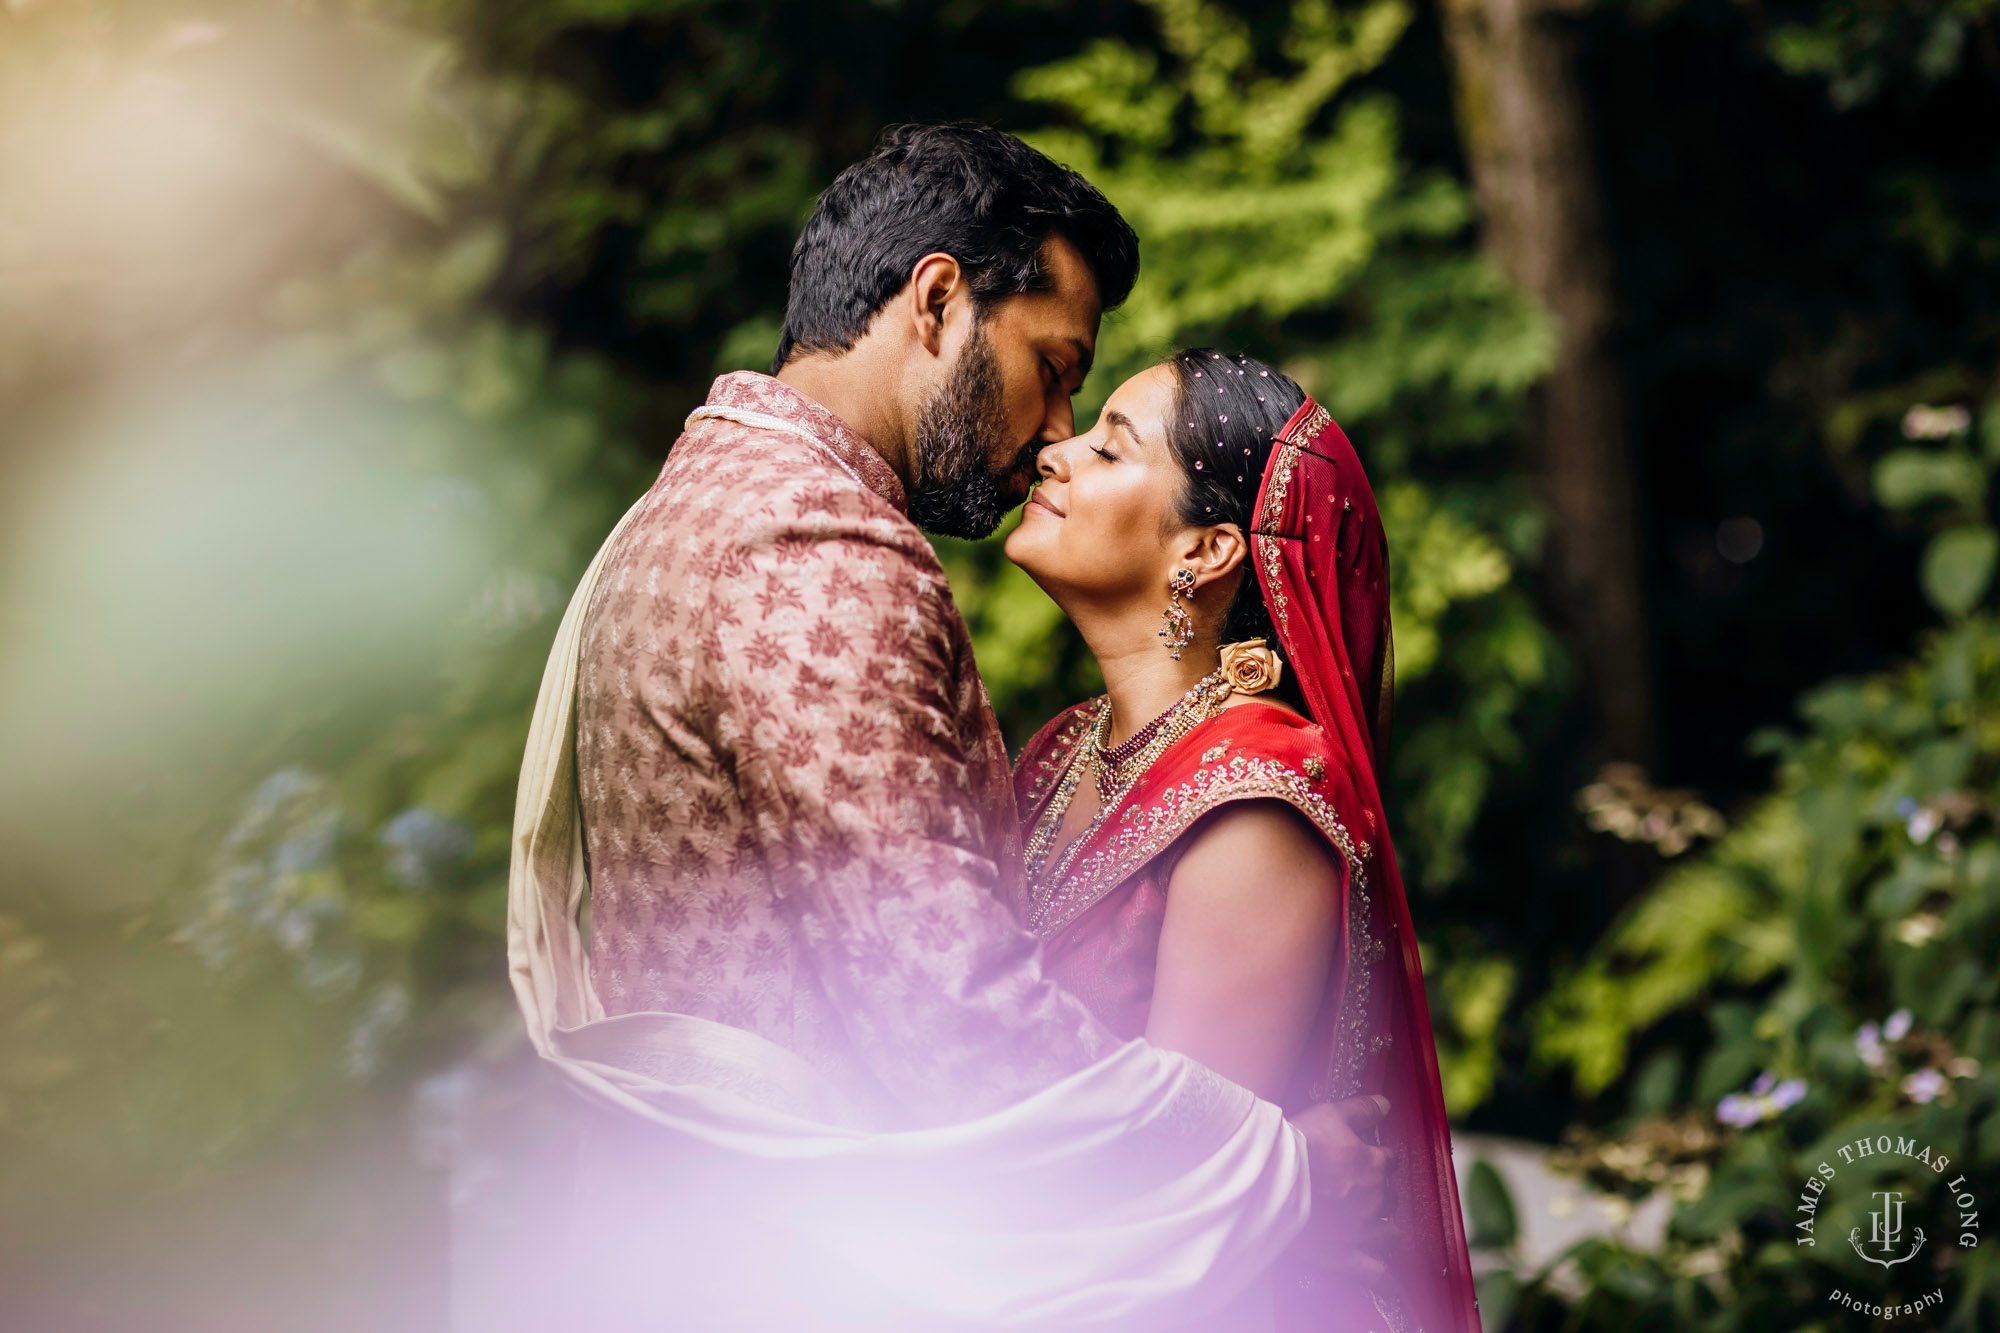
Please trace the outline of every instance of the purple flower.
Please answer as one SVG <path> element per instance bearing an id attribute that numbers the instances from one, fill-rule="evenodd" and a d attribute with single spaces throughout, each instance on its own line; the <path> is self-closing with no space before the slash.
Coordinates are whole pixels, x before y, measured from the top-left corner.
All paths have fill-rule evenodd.
<path id="1" fill-rule="evenodd" d="M 1907 1008 L 1899 1008 L 1888 1017 L 1883 1028 L 1883 1035 L 1891 1042 L 1901 1041 L 1910 1031 L 1913 1023 L 1911 1011 Z"/>
<path id="2" fill-rule="evenodd" d="M 1717 1106 L 1716 1116 L 1722 1123 L 1741 1128 L 1747 1128 L 1756 1124 L 1766 1117 L 1760 1100 L 1736 1093 L 1724 1095 Z"/>
<path id="3" fill-rule="evenodd" d="M 1875 1023 L 1865 1023 L 1855 1034 L 1855 1047 L 1859 1057 L 1870 1069 L 1879 1069 L 1886 1062 L 1887 1052 L 1882 1042 L 1880 1028 Z"/>
<path id="4" fill-rule="evenodd" d="M 1768 1070 L 1759 1075 L 1747 1092 L 1726 1094 L 1717 1104 L 1716 1115 L 1721 1122 L 1740 1128 L 1748 1128 L 1778 1115 L 1803 1100 L 1809 1088 L 1804 1079 L 1792 1078 L 1779 1081 L 1775 1073 Z"/>
<path id="5" fill-rule="evenodd" d="M 1801 1102 L 1808 1093 L 1808 1084 L 1804 1079 L 1792 1078 L 1779 1082 L 1770 1095 L 1771 1104 L 1779 1113 Z"/>
<path id="6" fill-rule="evenodd" d="M 472 830 L 460 822 L 444 818 L 423 807 L 412 807 L 399 814 L 382 828 L 377 840 L 389 853 L 388 862 L 391 875 L 409 887 L 422 889 L 434 886 L 456 862 L 463 859 L 473 848 Z"/>
<path id="7" fill-rule="evenodd" d="M 1934 1100 L 1947 1086 L 1946 1075 L 1935 1069 L 1927 1068 L 1909 1074 L 1902 1082 L 1902 1090 L 1914 1103 L 1927 1104 Z"/>

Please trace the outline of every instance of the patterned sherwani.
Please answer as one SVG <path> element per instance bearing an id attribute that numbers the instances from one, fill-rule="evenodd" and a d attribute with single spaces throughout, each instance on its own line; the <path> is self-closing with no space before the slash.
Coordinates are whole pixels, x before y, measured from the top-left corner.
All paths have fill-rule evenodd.
<path id="1" fill-rule="evenodd" d="M 941 565 L 905 512 L 902 486 L 888 464 L 834 415 L 769 376 L 739 372 L 714 383 L 709 408 L 783 419 L 811 437 L 728 419 L 700 419 L 681 438 L 608 562 L 585 622 L 577 705 L 577 754 L 591 883 L 592 980 L 607 1013 L 673 1010 L 744 1028 L 792 1049 L 865 1100 L 909 1123 L 941 1122 L 1009 1104 L 1088 1064 L 1115 1044 L 1080 1005 L 1042 977 L 1034 943 L 1007 906 L 1018 892 L 1018 838 L 1005 750 Z"/>

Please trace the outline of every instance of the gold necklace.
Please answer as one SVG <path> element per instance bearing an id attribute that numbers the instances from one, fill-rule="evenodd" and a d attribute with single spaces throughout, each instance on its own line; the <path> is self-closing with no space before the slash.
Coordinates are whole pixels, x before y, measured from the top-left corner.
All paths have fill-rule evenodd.
<path id="1" fill-rule="evenodd" d="M 1111 711 L 1108 697 L 1102 702 L 1085 744 L 1076 747 L 1025 848 L 1026 867 L 1034 881 L 1051 884 L 1060 879 L 1077 852 L 1095 834 L 1116 807 L 1165 751 L 1195 726 L 1214 717 L 1233 690 L 1222 667 L 1202 679 L 1167 710 L 1151 738 L 1138 753 L 1110 762 L 1111 776 L 1107 782 L 1104 740 L 1108 738 Z M 1100 807 L 1088 827 L 1066 846 L 1051 873 L 1044 874 L 1053 844 L 1085 769 L 1084 755 L 1092 756 L 1089 766 L 1098 776 Z M 1046 906 L 1046 899 L 1036 905 L 1034 917 L 1038 918 Z"/>
<path id="2" fill-rule="evenodd" d="M 1148 723 L 1131 739 L 1117 747 L 1107 747 L 1111 718 L 1109 703 L 1100 713 L 1092 735 L 1092 751 L 1101 806 L 1108 807 L 1123 797 L 1158 758 L 1196 723 L 1207 720 L 1232 691 L 1220 667 L 1201 680 L 1157 718 Z"/>

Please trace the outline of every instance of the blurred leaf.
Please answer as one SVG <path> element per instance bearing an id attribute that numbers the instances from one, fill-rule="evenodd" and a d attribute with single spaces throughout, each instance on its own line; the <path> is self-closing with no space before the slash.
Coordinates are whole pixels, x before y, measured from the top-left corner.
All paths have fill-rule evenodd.
<path id="1" fill-rule="evenodd" d="M 1963 452 L 1920 449 L 1898 449 L 1887 454 L 1875 465 L 1874 488 L 1881 503 L 1892 508 L 1908 508 L 1930 500 L 1941 499 L 1976 506 L 1986 494 L 1986 473 L 1975 460 Z"/>
<path id="2" fill-rule="evenodd" d="M 1964 616 L 1983 598 L 1991 582 L 1996 556 L 2000 551 L 2000 537 L 1989 525 L 1952 527 L 1933 537 L 1924 554 L 1920 579 L 1925 594 L 1934 606 L 1949 616 Z"/>
<path id="3" fill-rule="evenodd" d="M 1469 1232 L 1468 1241 L 1473 1249 L 1505 1249 L 1515 1242 L 1518 1226 L 1513 1200 L 1500 1173 L 1485 1158 L 1474 1161 L 1468 1175 L 1464 1203 Z"/>

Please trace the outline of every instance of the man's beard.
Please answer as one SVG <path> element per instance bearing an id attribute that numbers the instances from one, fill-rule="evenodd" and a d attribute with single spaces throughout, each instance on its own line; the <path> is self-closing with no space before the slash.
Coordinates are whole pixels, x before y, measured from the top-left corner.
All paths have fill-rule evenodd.
<path id="1" fill-rule="evenodd" d="M 923 530 L 947 536 L 976 539 L 990 535 L 1015 503 L 1015 480 L 1032 469 L 1039 446 L 1029 440 L 1005 469 L 995 472 L 990 465 L 990 434 L 1004 419 L 999 367 L 985 329 L 977 323 L 945 385 L 920 410 L 915 439 L 915 480 L 909 496 L 909 515 Z"/>

